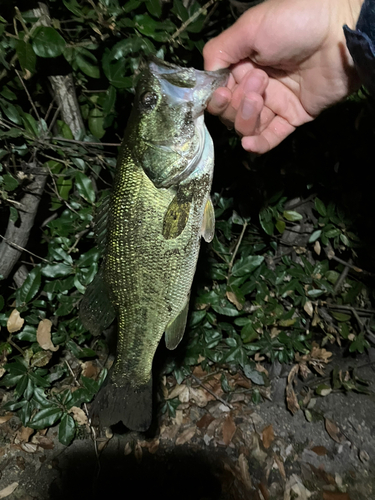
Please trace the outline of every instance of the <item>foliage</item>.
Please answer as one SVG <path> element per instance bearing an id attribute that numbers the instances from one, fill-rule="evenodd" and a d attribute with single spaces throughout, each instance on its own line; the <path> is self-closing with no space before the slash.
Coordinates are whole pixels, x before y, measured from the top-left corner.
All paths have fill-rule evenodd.
<path id="1" fill-rule="evenodd" d="M 10 220 L 18 225 L 20 201 L 34 177 L 27 164 L 37 161 L 49 176 L 29 245 L 21 257 L 29 273 L 22 285 L 15 290 L 11 278 L 1 281 L 0 310 L 0 385 L 14 389 L 3 409 L 17 412 L 24 426 L 40 429 L 59 423 L 59 439 L 69 445 L 77 428 L 70 409 L 91 401 L 106 374 L 104 369 L 96 380 L 80 375 L 80 360 L 103 358 L 108 354 L 103 341 L 94 338 L 81 325 L 77 313 L 82 296 L 98 270 L 100 252 L 94 243 L 93 216 L 110 189 L 114 170 L 119 139 L 123 132 L 141 60 L 145 55 L 156 54 L 178 64 L 199 67 L 202 63 L 200 52 L 205 42 L 233 21 L 227 4 L 218 2 L 208 13 L 199 2 L 145 0 L 83 2 L 65 0 L 49 2 L 50 26 L 41 25 L 34 11 L 19 12 L 8 7 L 0 18 L 0 59 L 3 69 L 0 74 L 0 227 L 3 235 Z M 366 332 L 349 307 L 363 307 L 368 301 L 367 286 L 350 275 L 338 291 L 335 286 L 344 268 L 333 256 L 335 251 L 347 258 L 356 258 L 355 252 L 361 241 L 356 233 L 353 221 L 341 205 L 330 200 L 325 189 L 312 197 L 309 215 L 290 204 L 290 193 L 277 189 L 273 195 L 262 197 L 261 203 L 255 204 L 256 216 L 241 216 L 238 199 L 228 193 L 214 194 L 217 223 L 216 235 L 212 244 L 204 249 L 192 303 L 183 359 L 176 357 L 163 369 L 165 373 L 173 372 L 178 383 L 188 376 L 192 366 L 199 364 L 206 370 L 218 365 L 229 371 L 240 370 L 258 389 L 269 382 L 257 368 L 258 360 L 293 362 L 296 353 L 306 354 L 310 351 L 313 332 L 322 332 L 322 342 L 347 342 L 351 352 L 361 352 L 368 347 Z M 73 75 L 79 105 L 86 130 L 74 131 L 64 122 L 48 89 L 48 77 L 59 71 Z M 284 238 L 304 222 L 310 224 L 304 244 L 292 244 L 293 254 L 285 251 Z M 227 134 L 221 146 L 242 165 L 242 154 L 236 140 Z M 37 332 L 44 319 L 52 320 L 49 348 L 43 347 Z M 169 400 L 164 409 L 174 413 L 177 403 Z M 253 401 L 259 402 L 259 390 L 253 389 Z M 319 255 L 317 249 L 327 247 L 327 256 Z M 223 391 L 231 391 L 223 377 Z"/>

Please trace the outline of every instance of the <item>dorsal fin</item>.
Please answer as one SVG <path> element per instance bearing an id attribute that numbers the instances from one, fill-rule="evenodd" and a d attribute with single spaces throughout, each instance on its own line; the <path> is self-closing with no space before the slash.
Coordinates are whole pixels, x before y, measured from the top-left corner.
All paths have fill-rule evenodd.
<path id="1" fill-rule="evenodd" d="M 107 230 L 109 207 L 111 197 L 109 191 L 102 199 L 97 211 L 96 215 L 95 215 L 93 220 L 95 237 L 100 250 L 104 250 L 106 241 Z"/>
<path id="2" fill-rule="evenodd" d="M 103 278 L 103 271 L 100 269 L 93 281 L 87 288 L 80 305 L 79 315 L 83 325 L 94 335 L 99 335 L 112 323 L 115 318 L 115 311 L 109 297 L 109 292 L 107 287 Z"/>

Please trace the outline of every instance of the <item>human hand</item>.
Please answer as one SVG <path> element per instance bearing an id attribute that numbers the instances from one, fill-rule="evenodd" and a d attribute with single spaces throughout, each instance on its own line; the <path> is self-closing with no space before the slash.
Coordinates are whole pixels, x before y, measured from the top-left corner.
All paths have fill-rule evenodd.
<path id="1" fill-rule="evenodd" d="M 208 106 L 208 111 L 219 116 L 224 123 L 232 125 L 242 138 L 242 145 L 246 151 L 265 153 L 276 146 L 300 125 L 312 120 L 324 109 L 346 97 L 349 93 L 359 87 L 360 82 L 346 45 L 342 25 L 347 24 L 354 29 L 363 0 L 269 0 L 248 10 L 227 30 L 207 43 L 203 51 L 206 70 L 215 70 L 231 66 L 231 74 L 227 87 L 216 90 Z"/>

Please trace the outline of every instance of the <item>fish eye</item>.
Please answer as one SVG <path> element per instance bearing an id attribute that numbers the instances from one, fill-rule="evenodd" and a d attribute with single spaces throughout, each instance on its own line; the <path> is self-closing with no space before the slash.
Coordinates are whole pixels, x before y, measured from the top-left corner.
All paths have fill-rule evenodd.
<path id="1" fill-rule="evenodd" d="M 158 99 L 158 95 L 154 93 L 149 91 L 146 91 L 141 95 L 140 100 L 143 106 L 144 107 L 149 110 L 153 109 L 157 103 Z"/>

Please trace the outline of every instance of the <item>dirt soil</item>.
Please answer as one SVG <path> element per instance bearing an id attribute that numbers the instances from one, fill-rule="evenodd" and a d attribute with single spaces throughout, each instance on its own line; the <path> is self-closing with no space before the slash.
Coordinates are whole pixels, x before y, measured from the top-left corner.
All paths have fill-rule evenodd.
<path id="1" fill-rule="evenodd" d="M 371 394 L 332 392 L 324 397 L 312 396 L 307 411 L 298 410 L 293 416 L 286 406 L 286 386 L 291 367 L 275 364 L 268 368 L 271 380 L 270 399 L 254 406 L 246 389 L 238 387 L 230 396 L 218 393 L 207 377 L 203 383 L 212 389 L 213 395 L 193 381 L 169 388 L 166 380 L 165 396 L 169 397 L 178 394 L 181 402 L 174 418 L 163 415 L 147 435 L 115 429 L 96 439 L 96 450 L 88 426 L 82 426 L 80 436 L 67 448 L 57 441 L 57 428 L 35 433 L 22 427 L 16 416 L 7 415 L 0 418 L 0 498 L 29 500 L 62 499 L 131 498 L 221 500 L 321 500 L 375 500 L 375 348 L 368 353 L 354 357 L 342 357 L 342 351 L 337 350 L 329 367 L 338 366 L 343 372 L 350 367 L 357 367 L 362 378 L 368 381 Z M 306 393 L 306 382 L 299 382 L 293 386 L 299 402 Z M 307 384 L 314 386 L 313 377 Z"/>

